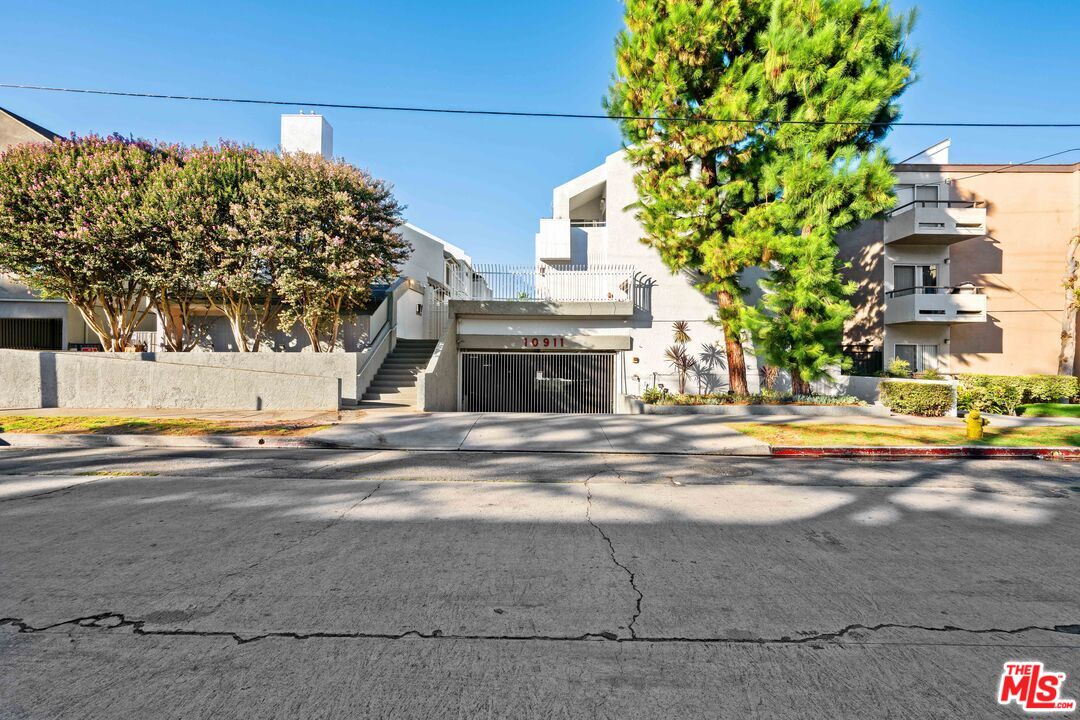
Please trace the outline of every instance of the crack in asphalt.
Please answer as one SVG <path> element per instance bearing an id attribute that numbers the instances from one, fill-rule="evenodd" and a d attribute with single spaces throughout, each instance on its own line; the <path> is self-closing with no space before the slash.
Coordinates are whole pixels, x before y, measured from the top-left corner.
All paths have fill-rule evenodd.
<path id="1" fill-rule="evenodd" d="M 330 521 L 321 527 L 302 536 L 298 539 L 254 561 L 243 568 L 226 573 L 213 582 L 220 582 L 224 580 L 242 575 L 258 567 L 264 563 L 300 546 L 309 540 L 330 530 L 342 522 L 347 515 L 379 491 L 383 483 L 379 482 L 372 490 L 355 502 L 350 505 Z M 240 587 L 230 592 L 209 611 L 212 612 L 218 609 L 239 592 Z M 208 583 L 199 583 L 204 585 Z"/>
<path id="2" fill-rule="evenodd" d="M 483 416 L 482 414 L 477 416 L 473 423 L 470 425 L 468 430 L 462 438 L 457 448 L 459 452 L 475 428 L 479 421 Z"/>
<path id="3" fill-rule="evenodd" d="M 230 577 L 241 574 L 248 570 L 254 569 L 263 563 L 299 546 L 311 539 L 323 534 L 342 522 L 347 515 L 379 491 L 383 483 L 379 482 L 371 491 L 350 505 L 337 516 L 322 527 L 304 535 L 297 540 L 267 555 L 248 565 L 245 569 L 226 574 L 224 577 Z"/>
<path id="4" fill-rule="evenodd" d="M 636 584 L 636 574 L 618 559 L 612 540 L 592 518 L 591 512 L 592 506 L 592 497 L 590 481 L 600 473 L 594 473 L 583 482 L 586 492 L 586 520 L 600 535 L 608 545 L 610 557 L 613 563 L 627 574 L 630 585 L 636 595 L 635 609 L 627 628 L 630 633 L 631 639 L 637 639 L 635 624 L 642 612 L 643 594 Z"/>
<path id="5" fill-rule="evenodd" d="M 435 640 L 580 642 L 593 641 L 628 643 L 675 643 L 777 645 L 801 645 L 839 640 L 852 633 L 860 631 L 869 632 L 891 629 L 918 630 L 937 633 L 997 634 L 1014 635 L 1035 631 L 1080 635 L 1080 624 L 1045 626 L 1034 625 L 1008 629 L 998 628 L 973 629 L 956 626 L 926 626 L 914 624 L 886 623 L 875 625 L 853 624 L 836 631 L 804 635 L 799 637 L 784 636 L 776 638 L 641 636 L 621 637 L 609 632 L 590 632 L 577 635 L 518 635 L 450 634 L 437 629 L 430 632 L 411 630 L 395 633 L 327 631 L 305 632 L 279 631 L 248 635 L 226 630 L 198 630 L 178 628 L 147 629 L 145 620 L 129 620 L 124 614 L 107 612 L 35 627 L 18 618 L 0 618 L 0 626 L 12 626 L 20 633 L 40 633 L 64 627 L 77 627 L 107 630 L 130 628 L 135 635 L 148 636 L 225 638 L 242 645 L 268 639 L 369 639 L 402 640 L 409 638 Z"/>

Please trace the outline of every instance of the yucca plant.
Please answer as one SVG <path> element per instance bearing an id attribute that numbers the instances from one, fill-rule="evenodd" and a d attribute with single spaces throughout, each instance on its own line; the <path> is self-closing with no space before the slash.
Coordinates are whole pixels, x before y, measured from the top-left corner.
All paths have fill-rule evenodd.
<path id="1" fill-rule="evenodd" d="M 672 324 L 673 332 L 673 338 L 676 343 L 682 345 L 689 343 L 691 339 L 689 335 L 689 325 L 687 321 L 677 321 Z"/>
<path id="2" fill-rule="evenodd" d="M 676 344 L 668 348 L 665 352 L 665 358 L 677 373 L 680 394 L 685 394 L 686 379 L 687 375 L 695 365 L 695 360 L 686 350 L 684 345 L 680 344 Z"/>

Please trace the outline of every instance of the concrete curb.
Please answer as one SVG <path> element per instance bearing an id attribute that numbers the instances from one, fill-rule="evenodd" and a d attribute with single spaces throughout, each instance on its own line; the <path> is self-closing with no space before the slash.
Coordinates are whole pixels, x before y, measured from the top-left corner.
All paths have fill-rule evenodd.
<path id="1" fill-rule="evenodd" d="M 520 450 L 469 448 L 413 448 L 378 446 L 362 446 L 306 437 L 246 436 L 211 435 L 199 436 L 164 435 L 134 435 L 20 434 L 0 434 L 0 447 L 94 449 L 116 447 L 145 448 L 212 448 L 327 449 L 363 451 L 374 450 L 391 450 L 437 452 L 554 452 L 534 449 Z M 591 451 L 581 450 L 557 451 L 569 454 L 612 454 L 689 455 L 741 457 L 818 458 L 917 458 L 1056 459 L 1067 460 L 1080 459 L 1080 447 L 1004 447 L 970 446 L 773 446 L 768 448 L 734 448 L 730 451 L 689 453 L 635 452 L 604 450 Z"/>
<path id="2" fill-rule="evenodd" d="M 1011 458 L 1064 459 L 1080 459 L 1080 447 L 999 447 L 977 446 L 859 446 L 839 447 L 773 446 L 771 450 L 774 457 L 838 457 L 903 458 L 923 457 L 932 458 L 986 458 L 990 459 Z"/>
<path id="3" fill-rule="evenodd" d="M 345 449 L 349 446 L 319 439 L 303 437 L 207 435 L 203 436 L 122 434 L 105 435 L 81 434 L 52 434 L 10 433 L 0 435 L 0 447 L 89 448 L 124 447 L 149 448 L 265 448 Z"/>

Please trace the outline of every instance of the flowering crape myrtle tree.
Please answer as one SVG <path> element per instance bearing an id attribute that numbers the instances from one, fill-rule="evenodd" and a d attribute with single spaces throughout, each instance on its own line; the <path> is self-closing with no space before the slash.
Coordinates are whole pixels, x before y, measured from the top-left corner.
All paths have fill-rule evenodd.
<path id="1" fill-rule="evenodd" d="M 76 308 L 107 350 L 118 351 L 128 346 L 133 332 L 149 312 L 150 283 L 147 270 L 155 241 L 140 212 L 147 177 L 161 164 L 174 161 L 173 151 L 115 135 L 105 138 L 92 135 L 61 140 L 46 144 L 24 144 L 7 149 L 0 157 L 0 271 L 11 274 L 43 297 L 62 298 Z"/>
<path id="2" fill-rule="evenodd" d="M 894 101 L 911 80 L 912 58 L 902 43 L 909 29 L 876 0 L 626 0 L 626 29 L 616 41 L 617 70 L 608 97 L 608 113 L 620 119 L 630 161 L 636 166 L 637 209 L 646 237 L 670 268 L 697 271 L 700 289 L 715 295 L 726 340 L 730 390 L 747 392 L 742 332 L 751 331 L 769 361 L 792 369 L 798 391 L 838 357 L 843 320 L 850 312 L 836 259 L 835 233 L 887 207 L 891 178 L 884 155 L 874 149 L 898 113 Z M 758 264 L 771 273 L 765 288 L 771 293 L 758 308 L 747 308 L 739 275 Z M 777 120 L 832 121 L 854 125 L 785 125 Z"/>
<path id="3" fill-rule="evenodd" d="M 768 201 L 751 206 L 736 224 L 736 231 L 762 250 L 768 275 L 760 284 L 765 292 L 757 305 L 746 310 L 743 323 L 751 329 L 757 351 L 772 365 L 789 369 L 793 393 L 810 394 L 810 382 L 826 376 L 830 368 L 844 365 L 841 349 L 844 324 L 853 312 L 847 298 L 856 288 L 844 280 L 835 235 L 891 207 L 894 177 L 887 156 L 878 146 L 899 114 L 897 99 L 912 81 L 913 54 L 904 46 L 913 18 L 895 19 L 882 2 L 858 0 L 783 0 L 773 3 L 770 23 L 758 42 L 764 50 L 764 72 L 758 93 L 768 104 L 768 118 L 798 121 L 831 121 L 838 124 L 791 123 L 766 125 L 763 165 L 755 196 Z"/>
<path id="4" fill-rule="evenodd" d="M 297 323 L 304 329 L 315 352 L 328 351 L 338 346 L 343 314 L 360 307 L 369 299 L 371 283 L 391 280 L 397 273 L 397 267 L 408 257 L 409 246 L 394 229 L 401 223 L 401 209 L 387 184 L 342 161 L 327 160 L 318 154 L 265 154 L 258 163 L 255 177 L 244 186 L 244 206 L 235 216 L 236 231 L 272 257 L 272 286 L 282 306 L 278 318 L 281 329 L 287 331 Z"/>
<path id="5" fill-rule="evenodd" d="M 216 308 L 228 319 L 238 348 L 247 351 L 258 341 L 248 337 L 249 321 L 260 313 L 267 295 L 262 269 L 249 260 L 249 247 L 233 230 L 233 208 L 243 208 L 241 189 L 254 175 L 258 150 L 224 142 L 220 147 L 207 146 L 183 149 L 179 162 L 162 164 L 150 179 L 144 206 L 144 214 L 158 241 L 152 261 L 152 299 L 163 326 L 166 347 L 172 351 L 190 351 L 205 337 L 208 331 L 208 305 Z"/>
<path id="6" fill-rule="evenodd" d="M 207 272 L 202 285 L 207 299 L 229 322 L 237 352 L 257 352 L 280 308 L 273 285 L 277 251 L 273 239 L 250 233 L 250 217 L 257 213 L 253 198 L 257 192 L 260 169 L 274 154 L 232 145 L 223 145 L 216 149 L 209 149 L 202 159 L 209 178 L 214 218 L 207 227 L 205 251 Z"/>

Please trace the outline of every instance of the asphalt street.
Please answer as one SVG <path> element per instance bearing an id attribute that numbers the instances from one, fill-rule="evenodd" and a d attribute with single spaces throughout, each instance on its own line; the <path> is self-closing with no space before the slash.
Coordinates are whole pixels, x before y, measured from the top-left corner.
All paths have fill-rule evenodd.
<path id="1" fill-rule="evenodd" d="M 312 450 L 0 449 L 0 718 L 1023 718 L 1017 706 L 998 706 L 995 695 L 1003 662 L 1032 658 L 1069 675 L 1064 694 L 1080 697 L 1080 465 L 1034 461 L 938 460 L 887 462 L 633 455 Z"/>

